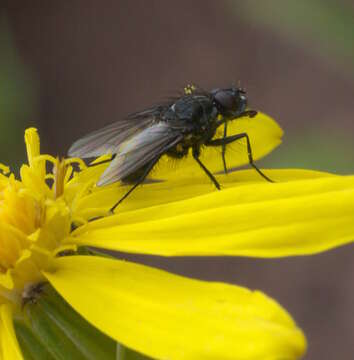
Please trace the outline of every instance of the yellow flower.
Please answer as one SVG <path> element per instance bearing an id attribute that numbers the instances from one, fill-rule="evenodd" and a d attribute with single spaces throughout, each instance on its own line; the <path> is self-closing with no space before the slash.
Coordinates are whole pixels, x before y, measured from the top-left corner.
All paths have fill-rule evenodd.
<path id="1" fill-rule="evenodd" d="M 95 187 L 96 183 L 107 164 L 87 168 L 79 159 L 57 159 L 40 153 L 38 136 L 35 129 L 28 129 L 25 136 L 29 164 L 21 166 L 21 180 L 16 180 L 5 166 L 1 166 L 0 189 L 0 359 L 22 359 L 11 318 L 21 316 L 24 304 L 35 284 L 47 280 L 79 314 L 104 333 L 126 346 L 158 359 L 299 359 L 305 351 L 306 342 L 303 334 L 286 311 L 273 300 L 262 293 L 231 285 L 193 280 L 134 263 L 100 257 L 74 254 L 78 247 L 89 245 L 99 248 L 149 254 L 171 255 L 219 255 L 280 256 L 314 253 L 353 240 L 354 179 L 309 171 L 266 171 L 267 175 L 279 183 L 273 184 L 266 183 L 250 170 L 217 176 L 225 188 L 218 193 L 187 160 L 181 178 L 164 172 L 163 162 L 156 176 L 165 176 L 169 181 L 146 184 L 135 191 L 117 210 L 117 215 L 109 216 L 109 210 L 126 189 L 115 184 L 105 187 Z M 256 148 L 257 157 L 264 155 L 280 142 L 279 128 L 275 126 L 271 132 L 272 145 Z"/>

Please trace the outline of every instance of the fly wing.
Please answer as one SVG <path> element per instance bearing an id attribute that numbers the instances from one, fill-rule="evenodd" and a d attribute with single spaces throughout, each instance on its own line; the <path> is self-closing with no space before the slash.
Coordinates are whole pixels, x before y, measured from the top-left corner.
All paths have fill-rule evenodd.
<path id="1" fill-rule="evenodd" d="M 150 161 L 159 157 L 167 150 L 179 142 L 182 138 L 182 134 L 178 129 L 174 129 L 164 122 L 160 122 L 145 129 L 131 138 L 125 143 L 121 145 L 120 149 L 116 156 L 112 161 L 110 165 L 102 175 L 97 185 L 100 186 L 110 184 L 121 180 L 143 166 Z"/>
<path id="2" fill-rule="evenodd" d="M 93 132 L 76 141 L 70 148 L 68 152 L 69 156 L 74 157 L 79 157 L 83 158 L 96 157 L 106 154 L 113 154 L 117 153 L 121 144 L 138 133 L 159 120 L 162 112 L 165 108 L 165 106 L 156 106 L 158 107 L 151 108 L 144 111 L 132 114 L 127 119 L 115 122 L 103 128 Z"/>

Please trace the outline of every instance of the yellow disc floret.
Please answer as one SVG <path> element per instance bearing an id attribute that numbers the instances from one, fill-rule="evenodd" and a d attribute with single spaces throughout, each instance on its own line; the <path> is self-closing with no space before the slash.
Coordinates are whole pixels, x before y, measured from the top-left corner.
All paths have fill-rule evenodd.
<path id="1" fill-rule="evenodd" d="M 61 160 L 47 155 L 41 155 L 39 138 L 36 129 L 31 128 L 26 131 L 25 136 L 28 158 L 28 165 L 22 165 L 20 172 L 22 180 L 16 180 L 14 175 L 9 172 L 6 166 L 0 164 L 0 303 L 10 301 L 20 304 L 22 295 L 26 288 L 44 279 L 41 271 L 50 269 L 53 258 L 61 251 L 75 249 L 75 244 L 70 241 L 70 234 L 73 224 L 81 224 L 93 217 L 101 216 L 107 213 L 107 208 L 88 209 L 82 206 L 82 201 L 92 194 L 96 182 L 94 177 L 86 176 L 84 184 L 78 173 L 74 171 L 74 165 L 82 169 L 86 166 L 80 159 L 65 159 Z"/>

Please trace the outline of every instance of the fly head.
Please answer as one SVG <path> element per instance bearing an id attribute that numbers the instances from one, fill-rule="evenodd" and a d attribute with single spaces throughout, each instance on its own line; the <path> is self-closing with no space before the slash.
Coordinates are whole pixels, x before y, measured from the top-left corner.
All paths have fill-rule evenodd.
<path id="1" fill-rule="evenodd" d="M 247 105 L 247 101 L 246 92 L 242 88 L 238 88 L 232 87 L 233 88 L 221 89 L 215 89 L 211 91 L 211 95 L 213 99 L 214 104 L 217 109 L 219 114 L 227 118 L 234 118 L 240 116 L 246 109 Z"/>

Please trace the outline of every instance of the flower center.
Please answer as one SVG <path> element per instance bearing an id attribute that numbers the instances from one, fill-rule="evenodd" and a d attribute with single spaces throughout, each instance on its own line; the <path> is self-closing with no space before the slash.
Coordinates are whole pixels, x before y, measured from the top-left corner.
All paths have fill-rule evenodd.
<path id="1" fill-rule="evenodd" d="M 19 301 L 22 291 L 29 285 L 42 280 L 41 270 L 48 269 L 52 258 L 56 255 L 58 251 L 63 250 L 61 243 L 70 234 L 71 220 L 71 212 L 63 198 L 65 183 L 68 177 L 68 166 L 62 161 L 50 159 L 54 164 L 52 173 L 47 174 L 39 170 L 45 168 L 46 156 L 30 166 L 24 165 L 21 169 L 21 181 L 16 180 L 13 175 L 7 176 L 0 174 L 0 303 L 6 300 Z M 48 182 L 52 182 L 51 187 Z"/>
<path id="2" fill-rule="evenodd" d="M 70 254 L 77 249 L 76 240 L 71 234 L 72 228 L 85 225 L 90 220 L 109 215 L 110 204 L 97 205 L 93 200 L 97 193 L 101 193 L 103 189 L 98 189 L 94 186 L 101 174 L 96 168 L 89 170 L 81 159 L 65 159 L 61 160 L 48 155 L 40 155 L 40 149 L 39 138 L 36 130 L 32 128 L 26 131 L 25 138 L 28 160 L 28 164 L 22 165 L 20 172 L 21 179 L 17 180 L 13 174 L 9 174 L 9 169 L 0 163 L 0 304 L 9 301 L 20 305 L 29 289 L 33 288 L 36 284 L 45 280 L 42 271 L 54 271 L 53 259 L 60 254 Z M 74 171 L 78 165 L 81 171 Z"/>

